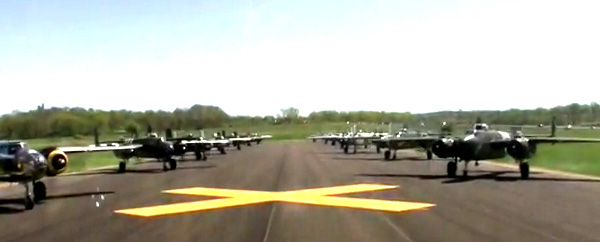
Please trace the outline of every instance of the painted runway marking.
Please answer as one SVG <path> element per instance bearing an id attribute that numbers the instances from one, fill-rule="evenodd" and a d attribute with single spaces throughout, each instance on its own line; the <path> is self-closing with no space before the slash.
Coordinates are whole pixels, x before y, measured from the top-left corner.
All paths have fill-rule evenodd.
<path id="1" fill-rule="evenodd" d="M 213 209 L 276 201 L 329 206 L 357 208 L 395 212 L 422 209 L 435 206 L 435 204 L 372 199 L 337 197 L 333 197 L 332 195 L 397 188 L 396 186 L 373 184 L 357 184 L 351 185 L 277 192 L 227 189 L 196 187 L 163 191 L 164 193 L 224 197 L 219 199 L 191 202 L 187 202 L 145 207 L 126 209 L 114 211 L 118 213 L 146 217 L 192 212 Z"/>

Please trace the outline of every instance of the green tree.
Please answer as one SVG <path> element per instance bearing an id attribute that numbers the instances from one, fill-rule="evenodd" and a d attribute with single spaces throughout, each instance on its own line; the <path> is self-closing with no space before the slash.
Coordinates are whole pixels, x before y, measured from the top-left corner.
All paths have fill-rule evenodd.
<path id="1" fill-rule="evenodd" d="M 139 125 L 134 122 L 131 122 L 126 125 L 125 130 L 127 133 L 128 134 L 134 137 L 139 137 L 138 134 Z"/>
<path id="2" fill-rule="evenodd" d="M 581 106 L 580 105 L 576 103 L 573 103 L 567 106 L 567 115 L 570 123 L 572 124 L 576 124 L 580 121 L 582 114 Z"/>
<path id="3" fill-rule="evenodd" d="M 285 109 L 281 109 L 281 113 L 282 119 L 286 122 L 290 123 L 298 121 L 299 117 L 299 111 L 297 108 L 292 107 Z"/>

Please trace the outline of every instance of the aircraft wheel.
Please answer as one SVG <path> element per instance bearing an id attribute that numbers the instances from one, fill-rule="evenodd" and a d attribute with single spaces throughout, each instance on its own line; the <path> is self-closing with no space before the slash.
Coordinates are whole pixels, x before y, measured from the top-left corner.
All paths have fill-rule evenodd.
<path id="1" fill-rule="evenodd" d="M 346 146 L 348 145 L 344 146 L 344 153 L 346 153 L 347 155 L 348 151 L 348 146 Z"/>
<path id="2" fill-rule="evenodd" d="M 364 148 L 367 149 L 368 147 L 367 143 L 366 145 L 365 143 Z"/>
<path id="3" fill-rule="evenodd" d="M 34 185 L 33 189 L 34 197 L 34 202 L 38 202 L 45 199 L 47 196 L 47 190 L 45 184 L 42 182 L 35 182 Z"/>
<path id="4" fill-rule="evenodd" d="M 447 175 L 450 177 L 455 177 L 456 175 L 457 167 L 457 163 L 455 162 L 450 161 L 447 165 Z"/>
<path id="5" fill-rule="evenodd" d="M 202 160 L 205 161 L 207 160 L 207 156 L 206 152 L 202 152 Z"/>
<path id="6" fill-rule="evenodd" d="M 316 142 L 316 139 L 313 139 L 313 142 Z"/>
<path id="7" fill-rule="evenodd" d="M 224 147 L 219 147 L 218 150 L 219 150 L 221 154 L 226 154 Z"/>
<path id="8" fill-rule="evenodd" d="M 463 170 L 463 177 L 467 177 L 468 175 L 468 170 Z"/>
<path id="9" fill-rule="evenodd" d="M 428 149 L 427 154 L 427 159 L 430 160 L 433 158 L 433 154 L 431 150 L 430 152 Z"/>
<path id="10" fill-rule="evenodd" d="M 24 200 L 24 205 L 26 210 L 30 210 L 34 208 L 34 198 L 33 200 L 30 196 L 26 196 Z"/>
<path id="11" fill-rule="evenodd" d="M 241 150 L 241 145 L 238 143 L 236 146 L 237 150 Z"/>
<path id="12" fill-rule="evenodd" d="M 521 177 L 523 179 L 528 179 L 529 175 L 529 164 L 527 163 L 522 163 L 519 165 Z"/>
<path id="13" fill-rule="evenodd" d="M 171 159 L 168 160 L 170 170 L 175 170 L 177 167 L 177 162 L 176 160 L 171 158 Z"/>
<path id="14" fill-rule="evenodd" d="M 390 160 L 391 152 L 388 150 L 384 152 L 384 159 L 386 160 Z"/>
<path id="15" fill-rule="evenodd" d="M 353 147 L 353 153 L 356 154 L 357 152 L 357 148 L 355 144 Z"/>
<path id="16" fill-rule="evenodd" d="M 257 143 L 258 146 L 261 142 L 261 140 L 258 140 Z"/>
<path id="17" fill-rule="evenodd" d="M 376 152 L 379 153 L 381 152 L 380 147 L 376 147 Z"/>
<path id="18" fill-rule="evenodd" d="M 251 142 L 247 142 L 247 146 L 251 146 Z"/>
<path id="19" fill-rule="evenodd" d="M 118 172 L 121 173 L 125 172 L 126 168 L 126 163 L 124 162 L 120 162 L 119 165 Z"/>
<path id="20" fill-rule="evenodd" d="M 202 152 L 198 151 L 195 152 L 196 158 L 196 160 L 201 160 L 203 159 L 203 155 Z"/>

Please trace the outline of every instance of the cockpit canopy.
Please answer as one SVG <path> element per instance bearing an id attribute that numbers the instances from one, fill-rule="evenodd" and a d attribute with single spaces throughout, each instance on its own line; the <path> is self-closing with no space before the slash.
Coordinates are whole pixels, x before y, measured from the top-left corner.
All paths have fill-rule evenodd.
<path id="1" fill-rule="evenodd" d="M 478 123 L 474 125 L 474 130 L 477 131 L 487 131 L 488 129 L 488 125 L 485 123 Z"/>
<path id="2" fill-rule="evenodd" d="M 27 144 L 24 142 L 14 141 L 11 141 L 7 142 L 0 142 L 0 154 L 11 155 L 12 155 L 16 154 L 19 150 L 23 149 L 27 149 Z"/>
<path id="3" fill-rule="evenodd" d="M 148 133 L 148 137 L 153 138 L 157 138 L 158 137 L 157 133 Z"/>

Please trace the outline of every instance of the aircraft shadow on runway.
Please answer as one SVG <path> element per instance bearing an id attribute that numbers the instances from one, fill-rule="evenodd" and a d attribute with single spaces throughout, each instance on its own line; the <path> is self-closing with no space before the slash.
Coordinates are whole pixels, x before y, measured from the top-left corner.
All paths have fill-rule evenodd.
<path id="1" fill-rule="evenodd" d="M 370 151 L 362 150 L 364 151 L 358 150 L 355 154 L 351 149 L 348 154 L 345 154 L 343 150 L 340 149 L 339 151 L 333 151 L 319 152 L 319 154 L 327 154 L 348 155 L 365 154 L 376 154 L 376 152 L 374 151 Z"/>
<path id="2" fill-rule="evenodd" d="M 332 160 L 355 160 L 372 161 L 383 161 L 383 158 L 374 158 L 356 157 L 333 157 Z"/>
<path id="3" fill-rule="evenodd" d="M 24 208 L 17 208 L 5 205 L 14 205 L 23 206 L 25 201 L 21 198 L 17 198 L 5 199 L 0 198 L 0 214 L 9 214 L 20 213 L 26 211 Z M 43 204 L 46 200 L 63 199 L 69 198 L 82 197 L 96 195 L 101 195 L 112 194 L 115 192 L 109 191 L 98 191 L 94 192 L 89 192 L 75 193 L 65 194 L 49 195 L 39 204 Z"/>
<path id="4" fill-rule="evenodd" d="M 415 157 L 409 156 L 410 157 L 403 156 L 394 160 L 386 160 L 385 161 L 383 157 L 371 157 L 367 158 L 361 157 L 353 157 L 348 156 L 344 157 L 334 157 L 331 159 L 336 160 L 355 160 L 376 161 L 389 162 L 410 161 L 436 161 L 434 160 L 428 160 L 424 157 L 420 157 L 414 156 Z"/>
<path id="5" fill-rule="evenodd" d="M 162 167 L 154 167 L 150 168 L 140 168 L 128 169 L 121 173 L 115 168 L 98 170 L 72 174 L 66 174 L 62 176 L 78 176 L 101 175 L 114 175 L 127 173 L 140 174 L 146 174 L 165 173 Z M 213 168 L 217 165 L 205 165 L 203 166 L 195 166 L 177 167 L 175 171 L 179 170 L 198 169 L 204 169 Z M 173 172 L 172 170 L 167 172 Z"/>
<path id="6" fill-rule="evenodd" d="M 464 177 L 459 174 L 458 173 L 456 178 L 448 178 L 447 175 L 416 174 L 357 174 L 357 176 L 382 177 L 411 178 L 416 178 L 424 180 L 443 180 L 442 183 L 447 184 L 459 183 L 477 180 L 492 180 L 500 182 L 512 182 L 521 180 L 519 175 L 519 171 L 494 171 L 470 170 L 468 176 Z M 548 177 L 542 177 L 530 176 L 526 181 L 544 181 L 567 182 L 600 182 L 600 179 L 594 179 L 568 178 Z M 530 172 L 530 174 L 544 174 L 540 172 Z M 516 174 L 513 176 L 501 176 L 506 174 Z M 479 174 L 472 174 L 474 173 L 481 173 Z"/>

